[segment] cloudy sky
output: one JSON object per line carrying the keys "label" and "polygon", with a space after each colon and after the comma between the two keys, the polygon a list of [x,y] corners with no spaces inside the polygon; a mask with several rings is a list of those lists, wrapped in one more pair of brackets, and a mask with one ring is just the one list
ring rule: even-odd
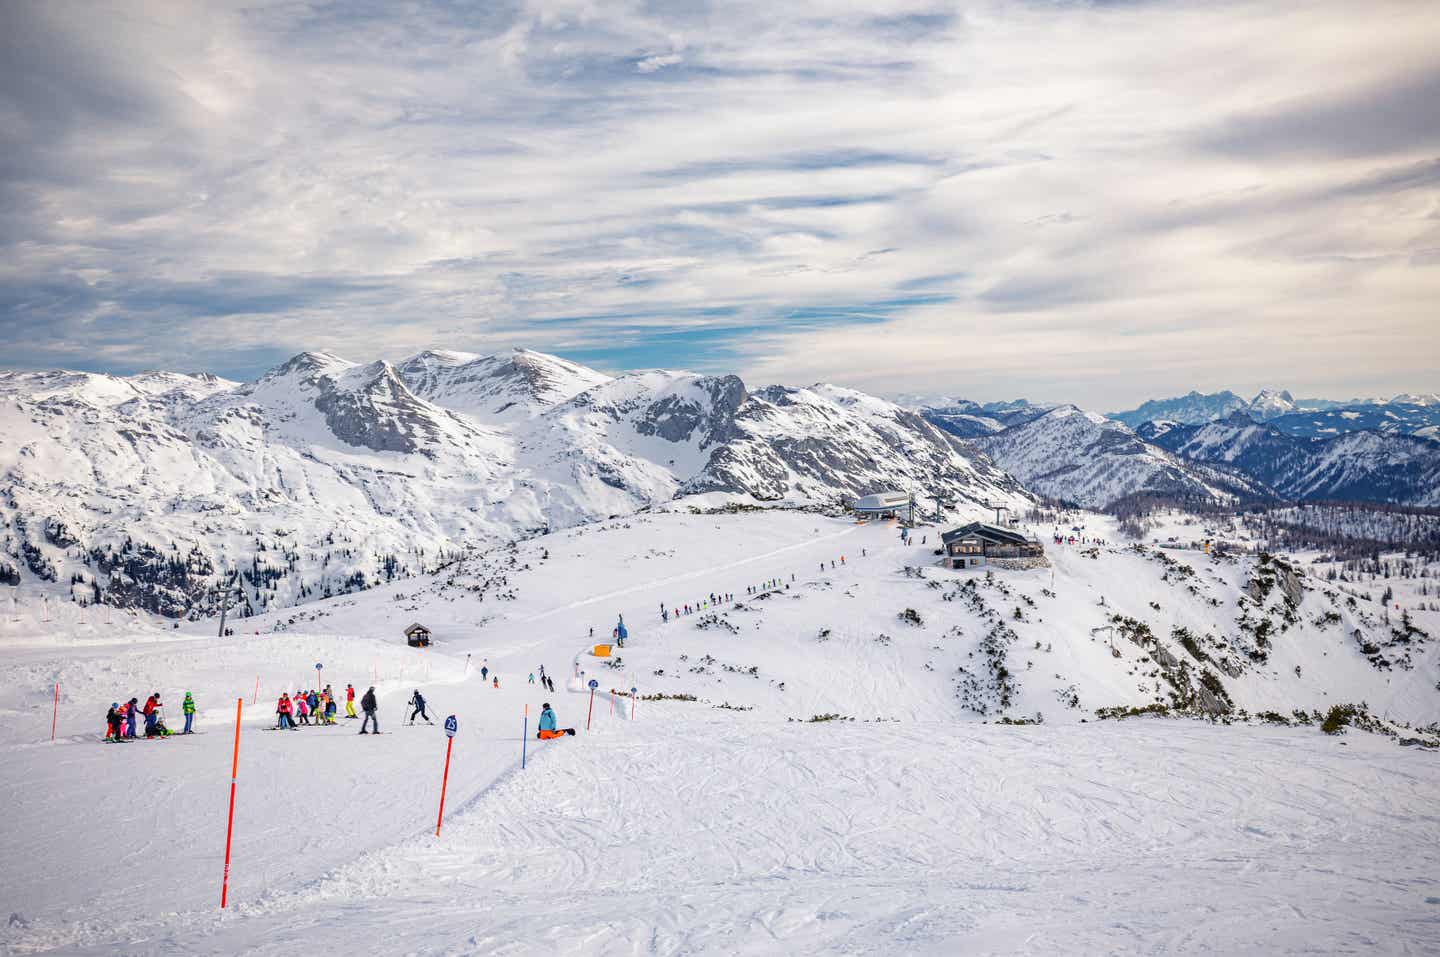
{"label": "cloudy sky", "polygon": [[325,348],[363,361],[437,347],[483,352],[523,344],[610,370],[658,366],[740,372],[750,384],[829,380],[879,392],[926,391],[989,399],[1021,395],[1113,409],[1179,390],[1284,386],[1299,394],[1343,397],[1440,388],[1440,14],[1433,2],[909,2],[805,3],[450,0],[204,4],[0,3],[0,366],[130,371],[159,367],[251,377],[299,350]]}

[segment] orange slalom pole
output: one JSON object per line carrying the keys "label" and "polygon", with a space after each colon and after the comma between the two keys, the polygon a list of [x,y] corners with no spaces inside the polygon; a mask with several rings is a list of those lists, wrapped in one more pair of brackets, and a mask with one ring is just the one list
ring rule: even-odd
{"label": "orange slalom pole", "polygon": [[442,789],[437,817],[436,836],[440,836],[441,825],[445,800],[446,789],[448,784],[448,771],[450,764],[451,753],[453,746],[453,737],[447,739],[447,751],[443,777],[442,778]]}
{"label": "orange slalom pole", "polygon": [[229,877],[237,778],[238,774],[238,750],[243,702],[243,698],[237,696],[237,706],[234,742],[232,758],[232,771],[226,841],[221,906],[223,910],[228,905],[228,881]]}
{"label": "orange slalom pole", "polygon": [[52,743],[56,738],[56,730],[58,719],[58,696],[59,682],[55,682],[54,697],[54,706],[52,714]]}

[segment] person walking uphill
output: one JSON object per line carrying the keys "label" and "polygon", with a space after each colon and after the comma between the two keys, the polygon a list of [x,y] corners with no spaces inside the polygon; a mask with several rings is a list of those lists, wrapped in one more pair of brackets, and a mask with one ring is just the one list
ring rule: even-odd
{"label": "person walking uphill", "polygon": [[373,686],[370,686],[361,700],[361,709],[364,714],[360,734],[366,734],[369,726],[373,721],[376,735],[381,733],[378,724],[378,707]]}
{"label": "person walking uphill", "polygon": [[193,720],[196,710],[196,706],[191,692],[187,691],[182,702],[182,712],[184,716],[184,728],[181,734],[189,734],[193,733],[192,726]]}
{"label": "person walking uphill", "polygon": [[539,719],[537,734],[538,739],[547,740],[568,735],[575,735],[574,728],[558,729],[556,716],[549,703],[542,704],[542,709]]}
{"label": "person walking uphill", "polygon": [[420,692],[416,688],[409,703],[414,709],[408,723],[413,724],[417,715],[424,718],[428,725],[433,723],[426,712],[425,706],[426,702]]}

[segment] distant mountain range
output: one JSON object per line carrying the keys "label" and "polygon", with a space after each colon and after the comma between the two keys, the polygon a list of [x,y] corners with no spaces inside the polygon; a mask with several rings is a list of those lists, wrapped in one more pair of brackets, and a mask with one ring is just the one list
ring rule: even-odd
{"label": "distant mountain range", "polygon": [[1239,410],[1260,421],[1284,419],[1279,425],[1282,430],[1299,435],[1319,435],[1371,429],[1408,432],[1440,423],[1440,394],[1401,394],[1389,399],[1354,399],[1347,401],[1320,399],[1296,399],[1285,390],[1264,390],[1248,401],[1227,390],[1208,394],[1193,391],[1184,396],[1146,401],[1135,409],[1111,413],[1107,416],[1135,428],[1147,422],[1172,422],[1186,424],[1200,424],[1224,418]]}
{"label": "distant mountain range", "polygon": [[704,509],[771,504],[831,507],[861,494],[895,487],[969,506],[1026,506],[1033,496],[980,451],[897,404],[836,386],[747,388],[737,376],[651,370],[614,377],[541,353],[517,350],[490,356],[440,350],[363,365],[323,351],[300,354],[251,383],[164,372],[122,377],[72,372],[0,373],[0,583],[45,588],[79,600],[140,608],[171,616],[205,614],[218,601],[214,587],[232,568],[239,572],[242,611],[287,605],[436,567],[468,545],[497,545],[539,532],[671,504]]}

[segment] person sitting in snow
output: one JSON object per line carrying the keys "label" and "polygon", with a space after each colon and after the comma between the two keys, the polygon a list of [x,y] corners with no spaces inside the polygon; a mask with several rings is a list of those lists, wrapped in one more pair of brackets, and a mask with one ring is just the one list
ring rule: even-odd
{"label": "person sitting in snow", "polygon": [[573,728],[557,729],[557,718],[549,703],[542,704],[542,709],[539,719],[537,734],[537,739],[546,740],[568,735],[574,736],[575,732]]}
{"label": "person sitting in snow", "polygon": [[196,710],[196,706],[191,692],[186,691],[182,705],[182,711],[185,723],[182,734],[189,734],[193,733],[192,726],[194,717]]}

